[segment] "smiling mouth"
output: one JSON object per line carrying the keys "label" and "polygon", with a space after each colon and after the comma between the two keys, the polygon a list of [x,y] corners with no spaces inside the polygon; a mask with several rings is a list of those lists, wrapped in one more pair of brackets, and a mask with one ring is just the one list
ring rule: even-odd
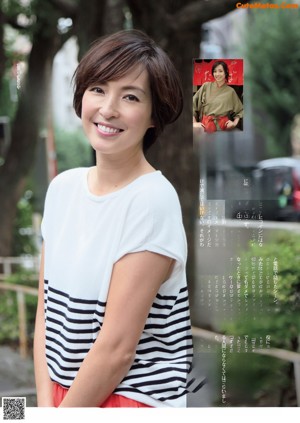
{"label": "smiling mouth", "polygon": [[95,123],[95,124],[100,131],[109,134],[115,134],[119,133],[124,131],[121,129],[115,128],[101,124]]}

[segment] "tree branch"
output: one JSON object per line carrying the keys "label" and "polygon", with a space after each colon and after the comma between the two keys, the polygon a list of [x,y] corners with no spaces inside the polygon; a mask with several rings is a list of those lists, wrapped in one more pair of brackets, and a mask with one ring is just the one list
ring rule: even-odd
{"label": "tree branch", "polygon": [[52,5],[53,6],[57,9],[58,9],[63,13],[64,13],[69,17],[75,17],[78,12],[78,5],[71,0],[49,0]]}
{"label": "tree branch", "polygon": [[[178,12],[173,15],[169,15],[168,17],[170,28],[174,31],[183,31],[188,29],[192,29],[196,26],[200,27],[204,23],[210,20],[223,16],[227,13],[236,10],[236,6],[237,0],[196,0],[184,7]],[[243,4],[247,3],[251,3],[252,0],[242,0],[239,2]]]}

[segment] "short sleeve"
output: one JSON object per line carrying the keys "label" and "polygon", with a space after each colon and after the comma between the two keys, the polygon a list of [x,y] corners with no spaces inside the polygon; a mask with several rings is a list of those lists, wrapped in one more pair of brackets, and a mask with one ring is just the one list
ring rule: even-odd
{"label": "short sleeve", "polygon": [[47,238],[48,230],[50,223],[50,216],[53,214],[51,209],[52,209],[54,201],[53,194],[53,181],[52,181],[49,186],[47,190],[44,205],[44,209],[43,216],[41,224],[41,234],[44,241]]}
{"label": "short sleeve", "polygon": [[180,264],[184,266],[186,262],[187,251],[186,238],[182,220],[181,210],[178,198],[176,192],[171,189],[158,189],[152,192],[141,193],[135,197],[126,213],[126,217],[123,223],[120,238],[119,246],[115,262],[125,255],[131,253],[145,251],[149,251],[164,255],[173,258]]}
{"label": "short sleeve", "polygon": [[234,112],[236,117],[242,118],[243,116],[243,105],[237,94],[233,88],[233,110]]}
{"label": "short sleeve", "polygon": [[205,97],[206,97],[207,84],[208,84],[206,81],[194,95],[193,98],[193,115],[195,118],[197,122],[201,121],[203,114],[203,105],[206,101]]}
{"label": "short sleeve", "polygon": [[194,94],[193,99],[193,117],[197,120],[195,121],[199,121],[200,112],[201,104],[201,99],[202,87]]}

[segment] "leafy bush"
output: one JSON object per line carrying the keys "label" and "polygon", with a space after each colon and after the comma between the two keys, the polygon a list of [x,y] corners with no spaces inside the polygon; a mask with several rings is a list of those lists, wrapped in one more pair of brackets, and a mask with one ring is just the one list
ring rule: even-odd
{"label": "leafy bush", "polygon": [[23,196],[19,201],[17,205],[17,209],[16,218],[14,224],[13,240],[13,245],[12,256],[16,257],[25,254],[34,255],[37,253],[37,249],[33,239],[32,227],[33,205],[33,198],[32,191],[28,189]]}
{"label": "leafy bush", "polygon": [[60,128],[56,128],[55,133],[55,140],[57,157],[58,173],[71,168],[80,167],[91,166],[92,160],[92,150],[81,129],[73,131],[66,131]]}
{"label": "leafy bush", "polygon": [[[230,353],[226,354],[227,362],[227,377],[232,397],[247,402],[255,401],[262,396],[276,397],[278,401],[282,401],[283,392],[294,390],[294,379],[292,366],[289,362],[253,353],[251,343],[255,339],[255,348],[280,348],[294,351],[298,350],[298,336],[300,332],[300,236],[289,232],[282,232],[274,239],[261,247],[255,243],[250,245],[248,251],[241,255],[241,296],[243,297],[247,291],[248,312],[242,310],[238,316],[231,322],[224,322],[222,329],[227,336],[242,337],[248,334],[249,350],[238,353]],[[251,283],[245,284],[246,272],[251,275]],[[249,270],[249,263],[254,263],[253,267]]]}
{"label": "leafy bush", "polygon": [[[18,342],[19,336],[18,305],[17,304],[17,293],[13,291],[5,291],[7,290],[1,292],[0,299],[0,344],[14,343]],[[9,283],[37,288],[38,282],[36,275],[31,271],[21,269],[7,278],[5,282]],[[28,342],[31,343],[33,339],[34,326],[37,303],[37,296],[25,294],[26,309]]]}

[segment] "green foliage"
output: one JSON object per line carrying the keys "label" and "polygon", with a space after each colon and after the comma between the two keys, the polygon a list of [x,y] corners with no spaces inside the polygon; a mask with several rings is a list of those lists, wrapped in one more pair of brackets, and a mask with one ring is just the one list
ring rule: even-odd
{"label": "green foliage", "polygon": [[[292,382],[289,378],[290,363],[285,361],[261,356],[252,352],[252,339],[256,349],[279,348],[297,351],[298,347],[298,336],[300,332],[300,236],[289,232],[281,232],[272,240],[266,243],[261,247],[256,243],[250,244],[248,251],[241,255],[241,295],[243,299],[247,293],[247,310],[244,303],[243,309],[233,322],[224,322],[222,329],[227,336],[231,336],[244,338],[248,334],[249,351],[236,354],[228,355],[227,371],[231,394],[243,400],[253,401],[264,393],[269,395],[273,394],[278,396],[280,391],[292,386]],[[247,273],[252,276],[246,288],[245,281]],[[248,386],[243,386],[246,379]]]}
{"label": "green foliage", "polygon": [[[273,347],[289,349],[294,349],[295,340],[300,331],[300,268],[299,264],[300,256],[300,236],[289,232],[282,232],[277,235],[272,242],[266,242],[261,248],[257,243],[250,244],[248,251],[241,256],[241,280],[245,280],[246,268],[251,270],[252,281],[247,288],[250,311],[236,320],[234,324],[226,324],[226,331],[238,334],[249,333],[255,336],[270,335]],[[245,285],[242,289],[242,297],[245,292]],[[251,263],[256,263],[254,267],[250,267]]]}
{"label": "green foliage", "polygon": [[[10,291],[2,291],[0,297],[0,344],[5,344],[13,342],[13,343],[18,342],[19,336],[19,331],[17,296],[16,292]],[[31,271],[25,270],[21,268],[20,270],[7,278],[6,282],[10,284],[15,284],[33,287],[37,288],[38,282],[35,274]],[[26,294],[25,299],[26,303],[27,323],[27,329],[28,341],[32,342],[33,338],[35,318],[37,303],[37,296]]]}
{"label": "green foliage", "polygon": [[19,256],[23,254],[27,254],[32,255],[36,254],[36,247],[33,240],[32,233],[32,217],[33,213],[32,194],[33,193],[28,189],[20,200],[17,205],[17,212],[15,222],[14,221],[13,238],[14,240],[13,245],[12,256]]}
{"label": "green foliage", "polygon": [[12,101],[11,94],[11,89],[15,89],[16,92],[16,88],[13,87],[9,84],[13,84],[13,83],[6,75],[3,79],[1,87],[0,104],[0,116],[8,116],[12,122],[12,120],[15,114],[16,110],[17,103]]}
{"label": "green foliage", "polygon": [[90,166],[92,163],[92,150],[83,133],[82,130],[66,131],[58,127],[55,131],[55,139],[57,156],[58,170],[59,173],[70,168]]}
{"label": "green foliage", "polygon": [[[299,101],[300,91],[299,75],[300,71],[300,36],[299,13],[297,9],[291,10],[286,9],[274,10],[261,10],[257,9],[251,16],[248,29],[246,33],[245,55],[249,64],[249,68],[246,77],[246,82],[251,89],[253,106],[257,112],[256,128],[265,136],[269,156],[277,156],[290,154],[290,131],[292,120],[295,114],[300,112],[300,105]],[[283,3],[278,0],[279,4]]]}
{"label": "green foliage", "polygon": [[30,16],[31,12],[31,3],[33,2],[23,2],[19,0],[6,0],[8,1],[3,1],[1,2],[2,6],[2,9],[6,16],[10,17],[11,18],[15,18],[17,15],[22,14],[28,17]]}
{"label": "green foliage", "polygon": [[[281,390],[287,388],[290,382],[288,377],[289,367],[289,363],[283,361],[275,358],[257,354],[241,352],[242,353],[233,353],[226,353],[226,406],[278,406]],[[219,366],[217,374],[222,374],[221,359],[221,351],[218,359]],[[216,405],[222,406],[221,402]]]}

